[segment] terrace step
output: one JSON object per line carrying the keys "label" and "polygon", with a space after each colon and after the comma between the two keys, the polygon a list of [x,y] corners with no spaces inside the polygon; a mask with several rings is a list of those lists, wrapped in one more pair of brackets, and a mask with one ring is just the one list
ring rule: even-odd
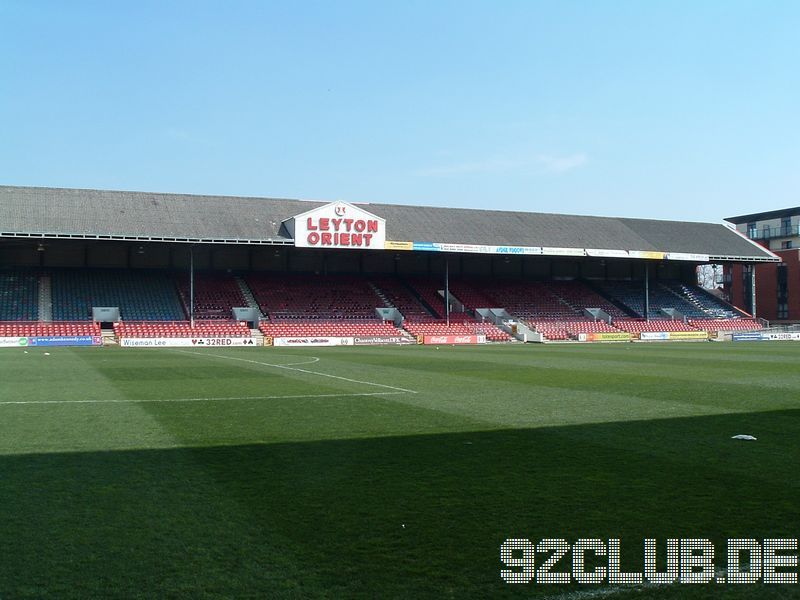
{"label": "terrace step", "polygon": [[51,279],[49,275],[41,275],[39,279],[38,304],[38,308],[39,320],[43,322],[52,322],[53,318],[52,285]]}
{"label": "terrace step", "polygon": [[248,308],[257,310],[261,318],[264,318],[264,316],[260,309],[260,307],[253,294],[249,287],[247,285],[243,278],[236,276],[235,279],[238,286],[241,291],[244,298],[246,302]]}
{"label": "terrace step", "polygon": [[386,296],[382,290],[376,285],[371,281],[367,281],[368,285],[376,294],[382,301],[385,307],[390,308],[397,308]]}
{"label": "terrace step", "polygon": [[256,346],[264,346],[264,341],[265,337],[261,331],[257,328],[250,328],[251,336],[255,342]]}
{"label": "terrace step", "polygon": [[101,330],[102,344],[103,346],[114,345],[118,345],[118,340],[113,328],[105,328]]}

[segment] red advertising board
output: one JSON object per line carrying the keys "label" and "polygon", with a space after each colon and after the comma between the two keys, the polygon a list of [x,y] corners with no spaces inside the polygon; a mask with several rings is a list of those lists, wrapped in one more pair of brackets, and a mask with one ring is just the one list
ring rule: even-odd
{"label": "red advertising board", "polygon": [[425,335],[423,338],[423,344],[480,344],[485,343],[486,340],[485,335]]}

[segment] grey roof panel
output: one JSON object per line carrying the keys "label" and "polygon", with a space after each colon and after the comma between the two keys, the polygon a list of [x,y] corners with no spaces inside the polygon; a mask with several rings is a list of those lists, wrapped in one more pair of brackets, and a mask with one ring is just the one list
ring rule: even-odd
{"label": "grey roof panel", "polygon": [[[245,240],[250,241],[288,241],[281,221],[328,203],[286,199],[208,196],[139,192],[0,186],[0,233],[100,236],[126,236],[147,238]],[[767,259],[772,255],[720,224],[602,217],[378,204],[361,204],[364,209],[386,219],[387,240],[475,244],[482,245],[584,248],[673,252]]]}

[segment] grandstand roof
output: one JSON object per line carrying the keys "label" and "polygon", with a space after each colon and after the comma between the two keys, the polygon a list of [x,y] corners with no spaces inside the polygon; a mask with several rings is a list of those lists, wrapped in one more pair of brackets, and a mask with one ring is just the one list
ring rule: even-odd
{"label": "grandstand roof", "polygon": [[726,218],[725,220],[734,224],[738,224],[768,220],[778,219],[782,217],[787,217],[800,215],[800,207],[791,207],[793,208],[788,208],[737,216]]}
{"label": "grandstand roof", "polygon": [[[282,222],[314,208],[324,206],[328,202],[267,198],[235,197],[76,189],[0,186],[0,237],[24,237],[153,240],[219,243],[292,244],[292,240]],[[678,253],[705,255],[717,260],[775,261],[772,253],[721,224],[535,213],[380,204],[358,204],[361,208],[386,219],[386,240],[505,246],[526,246]]]}

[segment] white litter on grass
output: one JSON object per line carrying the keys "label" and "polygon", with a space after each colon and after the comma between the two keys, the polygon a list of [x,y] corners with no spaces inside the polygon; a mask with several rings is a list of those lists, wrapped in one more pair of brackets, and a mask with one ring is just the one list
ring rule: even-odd
{"label": "white litter on grass", "polygon": [[48,352],[44,352],[45,357],[46,356],[50,356],[50,353]]}
{"label": "white litter on grass", "polygon": [[27,354],[28,352],[29,351],[25,350],[24,353]]}
{"label": "white litter on grass", "polygon": [[743,434],[737,434],[739,435],[735,435],[730,439],[749,441],[755,441],[758,439],[757,438],[751,435]]}

